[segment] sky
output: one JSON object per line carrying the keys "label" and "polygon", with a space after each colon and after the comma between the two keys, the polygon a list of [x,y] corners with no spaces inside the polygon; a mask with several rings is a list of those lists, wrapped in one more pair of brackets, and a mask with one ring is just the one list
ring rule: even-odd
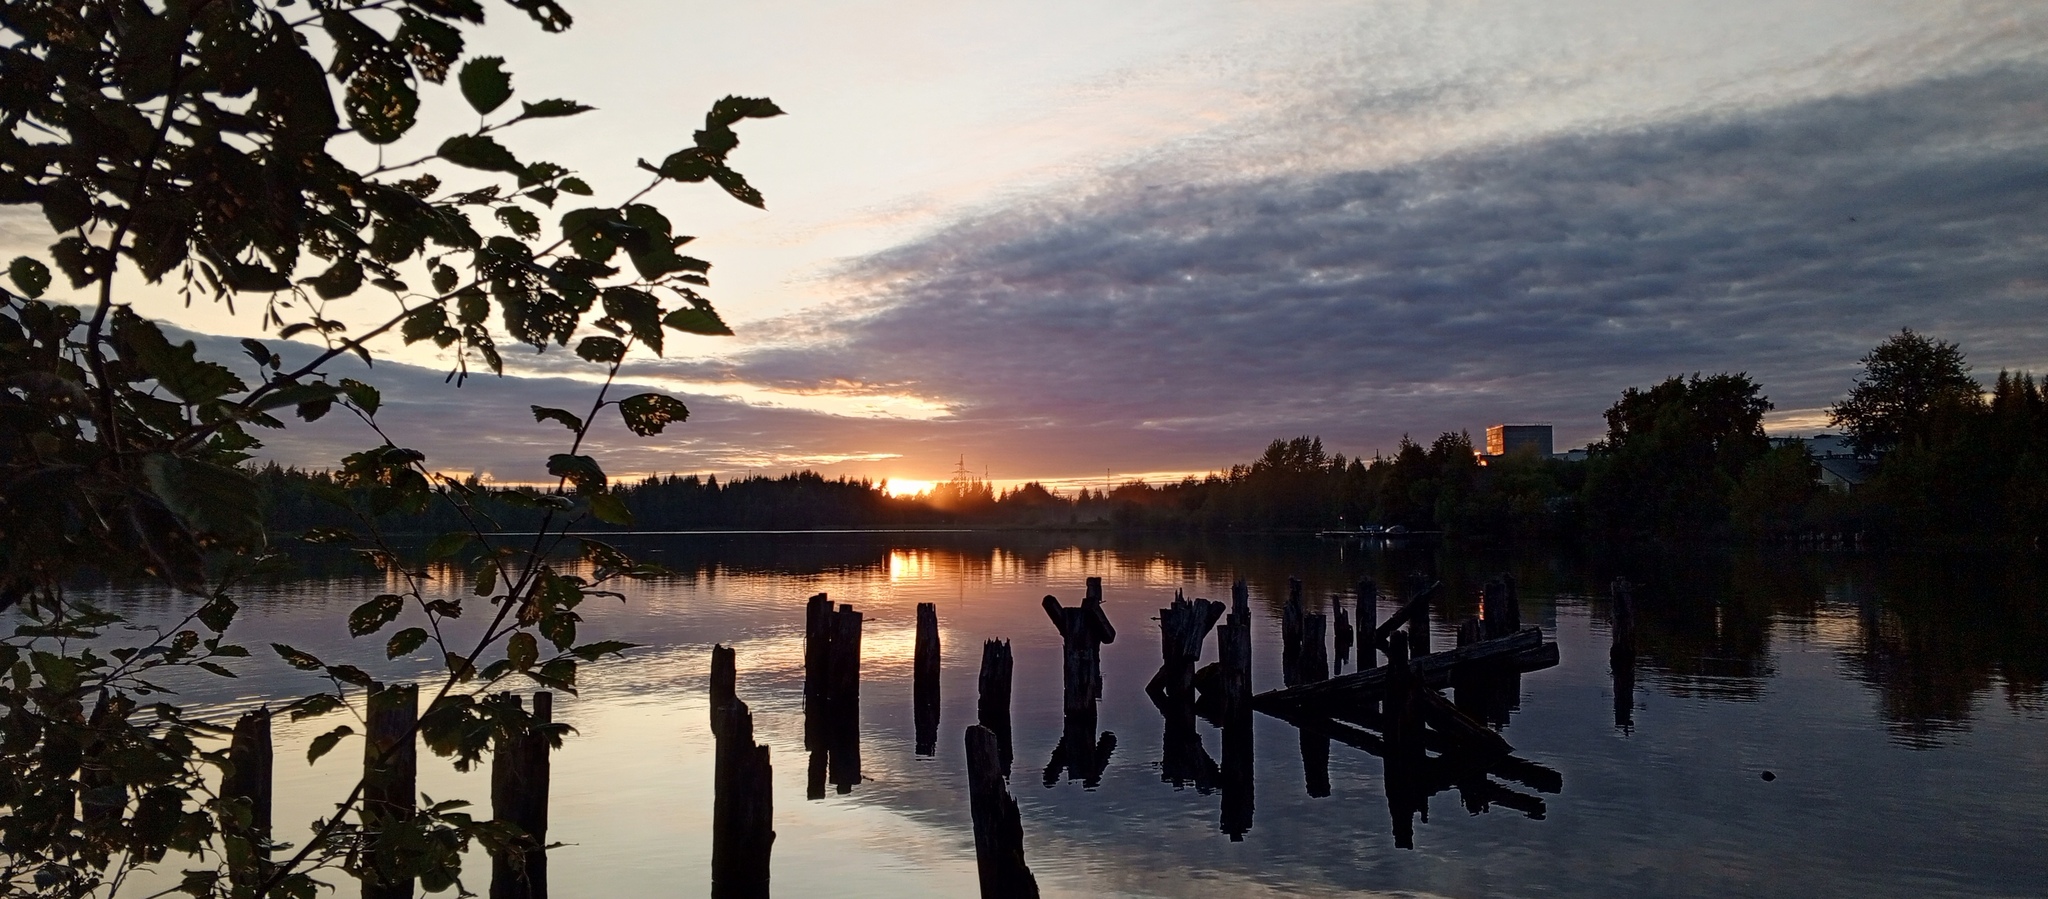
{"label": "sky", "polygon": [[[788,115],[744,124],[732,161],[769,200],[757,211],[704,186],[669,186],[655,199],[713,264],[711,297],[739,335],[672,341],[666,358],[634,358],[625,375],[635,387],[673,391],[692,407],[691,421],[650,439],[607,425],[593,450],[613,474],[819,472],[907,482],[945,480],[959,464],[1007,484],[1030,478],[1067,486],[1208,472],[1253,458],[1273,439],[1313,433],[1348,456],[1392,453],[1399,441],[1507,422],[1551,422],[1559,449],[1599,438],[1602,412],[1626,389],[1684,373],[1747,372],[1773,401],[1772,432],[1814,434],[1857,373],[1859,356],[1902,326],[1960,343],[1984,379],[2003,368],[2048,369],[2048,6],[2037,2],[1752,2],[1289,2],[778,2],[695,4],[585,0],[567,34],[548,35],[499,6],[470,49],[507,58],[519,99],[570,97],[599,109],[505,135],[518,154],[567,164],[607,197],[641,186],[632,162],[685,147],[709,103],[726,94],[772,97]],[[533,482],[566,433],[525,415],[526,405],[588,406],[593,369],[567,353],[514,354],[505,378],[443,384],[450,362],[421,347],[392,349],[371,379],[387,390],[386,429],[444,469]],[[124,293],[224,355],[261,330],[254,314],[183,303],[163,289],[131,283]],[[316,468],[376,439],[333,417],[270,440],[272,458]],[[438,89],[395,159],[475,121],[451,89]],[[0,251],[37,252],[49,241],[32,209],[0,210]],[[389,298],[341,311],[352,322],[382,320]]]}

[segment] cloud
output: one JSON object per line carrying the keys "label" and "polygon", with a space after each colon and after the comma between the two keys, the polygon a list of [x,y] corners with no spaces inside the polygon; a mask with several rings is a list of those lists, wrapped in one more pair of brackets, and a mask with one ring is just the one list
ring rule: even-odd
{"label": "cloud", "polygon": [[1208,467],[1249,455],[1271,437],[1317,432],[1351,452],[1390,449],[1403,431],[1423,436],[1505,420],[1554,420],[1564,443],[1596,435],[1600,411],[1625,387],[1689,371],[1749,371],[1787,414],[1824,407],[1845,390],[1861,352],[1903,325],[1962,342],[1981,367],[2044,365],[2038,304],[2048,277],[2048,231],[2037,211],[2048,206],[2048,69],[2013,65],[1875,92],[1508,144],[1371,171],[1175,184],[1156,169],[1118,189],[1012,207],[868,260],[852,278],[874,292],[849,303],[831,341],[746,352],[730,364],[741,381],[786,385],[878,382],[951,404],[953,443],[967,453],[1036,460],[1044,473]]}
{"label": "cloud", "polygon": [[[1003,479],[1209,470],[1254,456],[1269,439],[1313,432],[1350,455],[1392,449],[1398,439],[1510,420],[1555,422],[1561,447],[1598,436],[1601,412],[1624,388],[1687,372],[1746,371],[1763,383],[1784,421],[1809,423],[1848,386],[1860,354],[1902,325],[1962,343],[1983,373],[2003,366],[2048,368],[2040,306],[2048,279],[2048,67],[2008,65],[1851,95],[1559,134],[1371,168],[1263,174],[1226,182],[1158,160],[1081,192],[1014,203],[856,264],[841,281],[856,291],[836,306],[762,324],[730,356],[636,362],[628,377],[685,394],[692,420],[648,441],[609,423],[595,447],[613,472],[789,470],[940,479],[960,460]],[[432,370],[380,364],[394,436],[428,451],[441,466],[531,481],[566,432],[530,421],[528,403],[587,410],[594,386],[569,354],[523,357],[521,378],[475,378],[457,391]],[[275,439],[278,457],[323,465],[371,438],[328,421]],[[859,403],[893,399],[922,403],[917,414],[875,416]]]}

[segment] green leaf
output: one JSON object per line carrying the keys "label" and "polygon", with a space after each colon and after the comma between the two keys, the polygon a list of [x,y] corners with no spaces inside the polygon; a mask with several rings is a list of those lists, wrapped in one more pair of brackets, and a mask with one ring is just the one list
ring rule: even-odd
{"label": "green leaf", "polygon": [[367,415],[374,416],[381,406],[381,392],[373,386],[350,378],[343,378],[340,383],[340,388],[353,404]]}
{"label": "green leaf", "polygon": [[50,270],[41,262],[28,256],[21,256],[14,259],[9,266],[9,277],[24,294],[31,298],[40,297],[47,288],[51,280]]}
{"label": "green leaf", "polygon": [[402,630],[393,635],[387,643],[386,649],[387,659],[395,659],[413,652],[426,642],[429,636],[424,628],[415,627]]}
{"label": "green leaf", "polygon": [[586,260],[601,263],[608,261],[618,248],[618,229],[625,224],[617,209],[592,207],[573,210],[563,215],[561,225],[563,236],[568,239],[577,255]]}
{"label": "green leaf", "polygon": [[425,553],[428,559],[440,559],[453,556],[471,541],[472,535],[465,531],[454,531],[440,535],[426,547]]}
{"label": "green leaf", "polygon": [[474,58],[465,63],[459,72],[458,79],[463,96],[479,114],[488,114],[498,108],[512,96],[510,73],[503,70],[504,61],[502,57],[489,56]]}
{"label": "green leaf", "polygon": [[447,327],[447,315],[444,307],[438,304],[420,306],[408,312],[401,326],[401,332],[404,342],[409,344],[433,338]]}
{"label": "green leaf", "polygon": [[444,264],[436,264],[432,270],[432,283],[436,293],[445,294],[455,289],[459,281],[459,276],[455,269]]}
{"label": "green leaf", "polygon": [[337,261],[320,275],[309,281],[322,298],[333,299],[349,296],[359,289],[364,279],[363,267],[355,258],[345,258]]}
{"label": "green leaf", "polygon": [[341,681],[368,689],[377,683],[364,670],[352,665],[341,664],[328,666],[324,669],[329,675]]}
{"label": "green leaf", "polygon": [[708,305],[678,309],[668,314],[661,322],[667,327],[687,333],[709,336],[729,336],[734,333]]}
{"label": "green leaf", "polygon": [[559,422],[572,431],[580,431],[583,427],[583,422],[579,417],[565,410],[534,405],[530,407],[536,422],[552,420]]}
{"label": "green leaf", "polygon": [[752,98],[730,95],[716,102],[707,116],[707,126],[728,126],[746,118],[768,118],[786,114],[769,98]]}
{"label": "green leaf", "polygon": [[366,65],[347,82],[343,104],[350,123],[365,140],[373,144],[389,144],[401,138],[415,123],[420,100],[410,81],[407,67],[393,59],[382,59]]}
{"label": "green leaf", "polygon": [[530,211],[514,205],[507,205],[496,210],[496,218],[521,238],[533,238],[540,233],[540,223],[538,217]]}
{"label": "green leaf", "polygon": [[196,615],[203,625],[217,634],[224,632],[232,622],[238,610],[238,605],[226,595],[217,595],[200,608]]}
{"label": "green leaf", "polygon": [[586,196],[591,196],[593,192],[589,185],[581,179],[576,177],[568,177],[561,180],[557,185],[558,189],[565,193]]}
{"label": "green leaf", "polygon": [[273,650],[285,661],[295,669],[307,671],[314,671],[321,670],[325,664],[310,654],[287,645],[279,643],[271,643]]}
{"label": "green leaf", "polygon": [[520,118],[528,119],[572,116],[595,109],[593,107],[565,99],[549,99],[536,103],[522,103],[523,111]]}
{"label": "green leaf", "polygon": [[309,748],[307,757],[309,765],[314,763],[319,758],[331,751],[343,737],[354,734],[353,727],[344,724],[316,737]]}
{"label": "green leaf", "polygon": [[662,348],[663,340],[660,303],[653,295],[630,287],[608,287],[602,294],[603,307],[607,317],[626,326],[638,341],[659,353]]}
{"label": "green leaf", "polygon": [[222,677],[231,678],[237,678],[238,676],[228,669],[216,663],[205,661],[201,661],[196,663],[199,668]]}
{"label": "green leaf", "polygon": [[566,479],[580,494],[603,490],[607,484],[606,476],[593,458],[585,455],[557,454],[549,456],[547,473]]}
{"label": "green leaf", "polygon": [[358,606],[349,616],[349,629],[352,636],[359,637],[374,633],[393,620],[404,610],[404,599],[396,594],[382,594]]}
{"label": "green leaf", "polygon": [[637,647],[641,644],[635,644],[619,641],[598,641],[575,647],[572,652],[575,656],[586,661],[597,661],[601,656],[609,654],[620,654],[625,650]]}
{"label": "green leaf", "polygon": [[592,494],[589,498],[592,515],[602,522],[620,526],[631,526],[633,522],[632,512],[615,492],[607,492]]}
{"label": "green leaf", "polygon": [[238,470],[164,453],[152,453],[142,459],[142,469],[151,489],[167,508],[193,530],[241,545],[258,546],[263,544],[266,533],[261,495],[253,481]]}
{"label": "green leaf", "polygon": [[530,669],[538,661],[538,649],[536,640],[531,633],[521,632],[513,635],[509,640],[507,646],[507,657],[514,667],[520,670]]}
{"label": "green leaf", "polygon": [[320,693],[307,696],[293,702],[285,707],[291,720],[296,721],[326,714],[342,707],[342,700],[332,693]]}
{"label": "green leaf", "polygon": [[479,135],[457,135],[446,140],[439,146],[438,155],[455,164],[474,169],[519,174],[525,169],[512,153],[489,136]]}
{"label": "green leaf", "polygon": [[666,395],[654,393],[642,393],[619,401],[619,409],[626,426],[639,436],[649,436],[660,433],[668,424],[687,420],[688,410],[682,402]]}
{"label": "green leaf", "polygon": [[604,336],[590,336],[580,341],[576,349],[576,355],[588,361],[602,363],[614,363],[624,358],[626,351],[626,345],[615,338]]}

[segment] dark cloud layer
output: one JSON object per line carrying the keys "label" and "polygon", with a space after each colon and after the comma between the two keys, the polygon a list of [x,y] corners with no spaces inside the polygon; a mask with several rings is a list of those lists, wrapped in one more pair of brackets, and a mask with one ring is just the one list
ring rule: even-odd
{"label": "dark cloud layer", "polygon": [[740,360],[745,379],[799,385],[840,379],[905,383],[960,404],[956,443],[971,452],[1031,457],[1064,471],[1201,467],[1253,451],[1271,436],[1315,431],[1350,449],[1390,448],[1402,432],[1425,434],[1507,420],[1554,420],[1562,440],[1595,434],[1601,410],[1625,387],[1682,371],[1750,371],[1784,410],[1821,408],[1841,394],[1862,351],[1905,324],[1962,342],[1983,367],[2048,362],[2038,311],[2047,280],[2048,71],[2006,68],[1882,93],[1501,147],[1399,168],[1222,185],[1152,186],[1004,212],[868,262],[860,276],[889,286],[882,309],[862,315],[838,345],[755,353]]}
{"label": "dark cloud layer", "polygon": [[[1157,169],[1121,188],[1001,210],[861,264],[852,279],[876,288],[841,309],[770,327],[831,337],[747,352],[721,365],[653,363],[669,377],[732,378],[794,390],[883,384],[953,404],[955,416],[932,422],[851,419],[700,398],[679,437],[627,448],[630,470],[720,470],[828,454],[903,453],[900,463],[845,463],[826,470],[942,477],[962,452],[1000,477],[1208,468],[1251,456],[1270,438],[1315,432],[1344,452],[1390,451],[1403,432],[1424,436],[1506,420],[1552,420],[1562,444],[1596,435],[1601,411],[1624,389],[1679,372],[1749,371],[1783,410],[1821,409],[1844,391],[1864,350],[1903,325],[1962,342],[1980,368],[2048,365],[2040,313],[2048,269],[2048,69],[2001,68],[1878,93],[1501,146],[1384,170],[1179,186]],[[445,389],[423,371],[393,411],[504,476],[520,477],[509,453],[553,429],[523,418],[527,402],[567,404],[590,387],[546,378]]]}

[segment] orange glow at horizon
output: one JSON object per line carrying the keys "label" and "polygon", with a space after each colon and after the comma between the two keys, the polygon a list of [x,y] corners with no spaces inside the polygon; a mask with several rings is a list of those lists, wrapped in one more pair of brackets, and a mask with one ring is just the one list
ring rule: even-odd
{"label": "orange glow at horizon", "polygon": [[935,482],[923,480],[888,478],[886,481],[885,492],[892,497],[906,497],[929,491],[935,486]]}

